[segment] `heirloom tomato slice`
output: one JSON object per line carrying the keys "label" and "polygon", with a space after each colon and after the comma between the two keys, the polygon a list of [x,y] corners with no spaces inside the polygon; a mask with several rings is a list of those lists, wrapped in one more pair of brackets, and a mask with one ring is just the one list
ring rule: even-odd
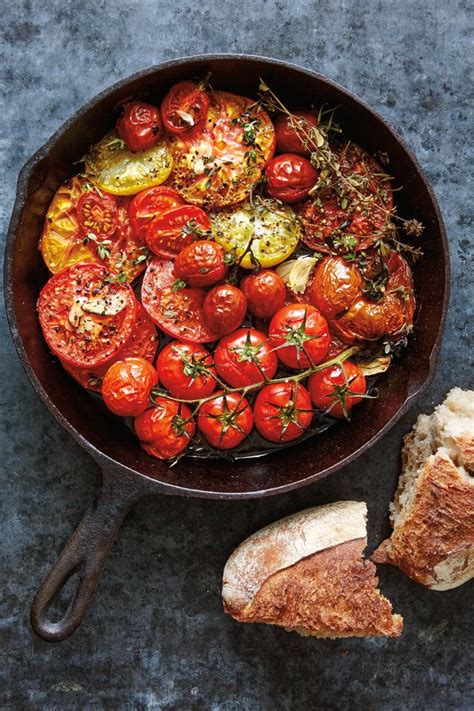
{"label": "heirloom tomato slice", "polygon": [[275,136],[273,125],[267,113],[248,98],[216,90],[210,97],[210,104],[205,122],[191,131],[171,137],[171,144],[174,160],[174,169],[172,175],[173,185],[187,202],[198,205],[220,207],[240,202],[248,196],[253,185],[260,180],[263,168],[274,152]]}
{"label": "heirloom tomato slice", "polygon": [[170,335],[181,340],[202,343],[215,340],[219,337],[209,328],[204,317],[203,304],[206,293],[205,289],[182,287],[175,275],[173,262],[156,258],[149,263],[142,285],[142,302],[148,313],[161,330]]}
{"label": "heirloom tomato slice", "polygon": [[43,288],[38,299],[38,314],[44,337],[50,349],[64,361],[83,368],[93,368],[107,363],[127,342],[133,332],[137,316],[137,302],[130,285],[118,283],[106,268],[95,264],[79,264],[63,270],[51,278]]}
{"label": "heirloom tomato slice", "polygon": [[134,197],[129,207],[129,216],[130,222],[133,232],[144,240],[147,228],[152,219],[168,211],[184,204],[183,200],[175,190],[166,186],[156,186],[137,193]]}

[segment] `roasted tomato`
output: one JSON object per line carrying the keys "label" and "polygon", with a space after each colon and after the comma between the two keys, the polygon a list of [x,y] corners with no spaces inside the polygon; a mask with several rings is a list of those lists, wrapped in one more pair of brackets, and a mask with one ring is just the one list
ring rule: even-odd
{"label": "roasted tomato", "polygon": [[212,285],[223,279],[227,271],[227,267],[224,260],[225,256],[224,250],[220,245],[213,241],[207,240],[200,240],[189,245],[180,251],[175,261],[175,273],[178,278],[183,279],[189,286],[207,286]]}
{"label": "roasted tomato", "polygon": [[240,326],[245,316],[247,304],[246,298],[242,291],[236,287],[229,284],[223,284],[213,287],[207,294],[204,301],[204,315],[206,321],[213,333],[224,335],[233,331]]}
{"label": "roasted tomato", "polygon": [[113,280],[109,281],[110,273],[104,268],[94,264],[79,264],[64,270],[52,277],[43,288],[38,299],[38,314],[44,337],[51,350],[62,359],[74,365],[85,368],[93,368],[107,362],[120,350],[132,335],[137,316],[137,303],[132,290],[128,284],[120,284]]}
{"label": "roasted tomato", "polygon": [[396,251],[391,251],[387,257],[382,258],[382,269],[375,279],[364,277],[357,266],[340,258],[328,257],[319,264],[315,272],[310,292],[311,300],[329,321],[331,331],[343,342],[349,344],[356,342],[376,341],[386,336],[393,339],[406,334],[413,322],[415,303],[411,271],[405,260]]}
{"label": "roasted tomato", "polygon": [[143,102],[137,101],[125,105],[121,116],[117,122],[116,126],[117,134],[124,142],[128,150],[132,152],[136,152],[150,149],[156,144],[162,132],[162,128],[159,110],[155,106]]}
{"label": "roasted tomato", "polygon": [[275,157],[270,161],[265,170],[265,174],[267,179],[266,188],[268,193],[273,197],[287,203],[293,203],[298,202],[306,198],[311,188],[315,185],[318,175],[318,173],[307,159],[295,154],[288,153]]}
{"label": "roasted tomato", "polygon": [[211,328],[204,317],[203,304],[206,292],[200,288],[186,288],[176,279],[173,262],[154,258],[149,264],[143,280],[142,289],[142,301],[143,305],[154,322],[166,333],[181,340],[190,341],[199,343],[217,340],[218,336]]}
{"label": "roasted tomato", "polygon": [[347,181],[347,191],[337,193],[330,186],[314,200],[308,200],[299,207],[299,213],[304,223],[303,240],[311,249],[323,252],[336,251],[342,254],[350,254],[370,247],[380,236],[381,230],[390,220],[393,203],[393,196],[390,177],[368,153],[355,144],[347,144],[341,149],[335,151],[340,165],[341,181]]}
{"label": "roasted tomato", "polygon": [[193,129],[200,126],[206,119],[210,103],[208,95],[204,87],[189,81],[182,81],[173,86],[166,95],[161,105],[161,114],[164,125],[167,131],[173,134],[180,134],[187,133]]}
{"label": "roasted tomato", "polygon": [[206,122],[192,130],[172,138],[172,149],[174,158],[173,185],[187,202],[198,205],[220,207],[240,202],[248,196],[253,185],[260,180],[263,167],[273,154],[275,141],[273,125],[266,112],[249,99],[215,90],[212,94]]}
{"label": "roasted tomato", "polygon": [[204,348],[195,344],[173,341],[165,346],[160,353],[156,363],[159,376],[160,384],[166,388],[173,397],[192,400],[209,396],[216,388],[216,373],[210,353]]}
{"label": "roasted tomato", "polygon": [[117,136],[116,131],[112,131],[90,149],[85,158],[85,171],[88,178],[102,190],[117,195],[133,195],[149,187],[162,184],[169,176],[173,167],[173,159],[167,141],[161,139],[152,148],[136,153],[129,150],[122,139]]}
{"label": "roasted tomato", "polygon": [[54,274],[77,263],[95,263],[102,264],[115,273],[122,273],[130,282],[145,268],[146,248],[143,241],[133,235],[129,222],[125,200],[96,191],[91,184],[80,178],[75,177],[65,182],[57,191],[48,209],[39,246],[48,269]]}
{"label": "roasted tomato", "polygon": [[307,368],[320,362],[327,353],[331,338],[326,320],[316,308],[308,304],[295,303],[285,306],[276,313],[270,322],[269,333],[271,346],[275,348],[280,361],[291,368]]}
{"label": "roasted tomato", "polygon": [[210,233],[210,222],[205,212],[197,207],[189,205],[182,206],[172,209],[154,218],[150,223],[146,231],[146,241],[149,248],[156,255],[166,259],[173,259],[184,248],[196,240],[206,238]]}
{"label": "roasted tomato", "polygon": [[253,424],[253,416],[251,407],[245,398],[237,393],[218,393],[215,398],[204,403],[199,410],[197,422],[198,427],[210,445],[218,449],[232,449],[242,442],[252,430]]}
{"label": "roasted tomato", "polygon": [[280,308],[285,304],[286,294],[286,289],[282,278],[274,271],[265,269],[250,275],[241,280],[240,287],[247,298],[247,308],[252,315],[258,318],[265,319],[271,318],[276,312]]}
{"label": "roasted tomato", "polygon": [[305,156],[309,155],[313,151],[311,136],[311,129],[317,127],[318,123],[317,113],[309,111],[297,111],[291,118],[287,115],[283,114],[278,115],[274,121],[276,137],[276,149],[278,153],[293,153]]}
{"label": "roasted tomato", "polygon": [[257,396],[254,407],[255,426],[262,437],[273,442],[287,442],[298,438],[303,435],[311,423],[313,417],[313,413],[309,394],[305,387],[292,381],[270,384],[262,388]]}
{"label": "roasted tomato", "polygon": [[165,397],[155,397],[155,406],[147,410],[134,419],[134,428],[143,449],[150,455],[160,459],[172,459],[186,449],[195,432],[195,424],[191,417],[191,411],[187,406],[181,403],[177,403]]}
{"label": "roasted tomato", "polygon": [[145,242],[146,230],[152,219],[184,204],[183,200],[175,190],[166,186],[155,186],[136,194],[130,204],[128,212],[131,226],[134,234],[138,236]]}
{"label": "roasted tomato", "polygon": [[247,202],[211,215],[212,230],[215,241],[222,245],[226,251],[233,253],[243,268],[252,269],[256,266],[269,267],[279,264],[289,257],[298,245],[301,234],[301,226],[292,209],[271,199],[263,200],[254,199],[253,203]]}
{"label": "roasted tomato", "polygon": [[150,362],[142,358],[127,358],[116,362],[107,370],[102,383],[102,396],[107,407],[115,414],[127,417],[140,415],[149,405],[149,399],[152,388],[158,383],[158,374]]}
{"label": "roasted tomato", "polygon": [[364,375],[358,366],[351,362],[345,361],[342,366],[334,365],[311,375],[308,381],[308,387],[312,403],[325,413],[337,418],[350,418],[350,411],[353,406],[361,401],[366,391],[366,383]]}
{"label": "roasted tomato", "polygon": [[136,324],[131,336],[126,343],[110,361],[104,365],[93,368],[81,368],[72,365],[60,359],[64,369],[84,387],[97,392],[101,392],[102,384],[102,380],[109,367],[116,361],[131,357],[140,358],[153,362],[159,345],[159,338],[156,327],[141,304],[137,301],[137,317]]}
{"label": "roasted tomato", "polygon": [[241,328],[221,339],[214,353],[214,362],[218,375],[227,383],[233,387],[239,388],[262,382],[273,377],[278,369],[278,359],[275,352],[271,351],[267,337],[258,330],[250,328]]}

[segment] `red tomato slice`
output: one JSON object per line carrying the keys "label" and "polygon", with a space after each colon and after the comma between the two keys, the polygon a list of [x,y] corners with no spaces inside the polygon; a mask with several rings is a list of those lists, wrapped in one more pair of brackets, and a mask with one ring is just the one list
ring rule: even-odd
{"label": "red tomato slice", "polygon": [[147,228],[152,219],[168,211],[184,204],[184,200],[179,195],[173,188],[159,185],[152,187],[136,194],[131,202],[129,209],[129,218],[134,235],[141,237],[144,241]]}
{"label": "red tomato slice", "polygon": [[174,158],[173,185],[186,201],[193,204],[217,207],[234,204],[243,200],[249,195],[251,188],[261,177],[263,168],[275,151],[275,132],[268,114],[250,99],[221,91],[215,91],[212,95],[206,122],[190,132],[171,138],[171,146]]}
{"label": "red tomato slice", "polygon": [[197,239],[204,239],[210,235],[211,228],[209,219],[204,211],[196,206],[185,205],[168,211],[152,220],[146,231],[146,241],[149,248],[153,253],[165,259],[173,259],[184,248]]}
{"label": "red tomato slice", "polygon": [[193,82],[189,81],[182,81],[173,86],[167,94],[164,99],[161,106],[161,112],[162,120],[166,130],[174,134],[180,134],[188,132],[202,123],[206,118],[210,102],[209,97],[205,90]]}
{"label": "red tomato slice", "polygon": [[154,259],[149,263],[142,285],[142,302],[152,320],[166,333],[182,340],[200,343],[215,341],[218,337],[206,324],[203,311],[203,304],[206,293],[203,288],[173,288],[176,278],[173,271],[173,262]]}
{"label": "red tomato slice", "polygon": [[51,278],[43,288],[38,299],[38,314],[44,337],[51,350],[65,361],[82,368],[92,368],[106,363],[123,347],[130,337],[135,326],[137,315],[137,303],[131,287],[127,284],[119,284],[106,268],[93,264],[78,264],[62,271]]}
{"label": "red tomato slice", "polygon": [[140,358],[153,362],[159,345],[159,336],[155,325],[140,302],[137,302],[137,318],[135,327],[129,339],[125,345],[110,361],[103,365],[92,369],[88,368],[86,369],[77,367],[70,364],[60,358],[61,363],[65,370],[80,383],[83,387],[97,392],[101,392],[101,387],[102,379],[110,366],[116,361],[131,357]]}

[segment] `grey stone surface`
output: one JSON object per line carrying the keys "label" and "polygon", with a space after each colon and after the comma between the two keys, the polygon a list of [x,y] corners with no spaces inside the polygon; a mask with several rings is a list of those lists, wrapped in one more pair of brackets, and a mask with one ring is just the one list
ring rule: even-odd
{"label": "grey stone surface", "polygon": [[452,385],[472,386],[472,151],[470,118],[471,20],[468,0],[408,1],[293,0],[174,2],[81,0],[1,2],[0,53],[2,108],[0,115],[0,233],[4,236],[13,202],[16,176],[22,164],[68,116],[98,91],[129,73],[169,58],[195,53],[219,51],[259,53],[291,60],[327,74],[363,97],[396,126],[418,155],[434,186],[447,226],[452,257],[453,293],[438,373],[426,395],[374,449],[345,470],[305,490],[267,500],[233,503],[159,498],[143,502],[130,515],[109,560],[93,606],[79,632],[58,647],[36,639],[28,624],[29,606],[35,589],[91,500],[96,472],[90,458],[70,439],[38,401],[20,367],[2,314],[0,351],[2,359],[0,613],[0,709],[358,709],[473,708],[472,661],[472,583],[450,592],[433,593],[416,586],[394,569],[379,568],[382,588],[405,618],[405,632],[399,640],[311,641],[267,626],[239,625],[222,614],[219,595],[222,566],[234,546],[258,527],[301,508],[342,498],[359,498],[369,501],[371,549],[387,532],[387,506],[398,474],[400,441],[420,411],[431,409]]}

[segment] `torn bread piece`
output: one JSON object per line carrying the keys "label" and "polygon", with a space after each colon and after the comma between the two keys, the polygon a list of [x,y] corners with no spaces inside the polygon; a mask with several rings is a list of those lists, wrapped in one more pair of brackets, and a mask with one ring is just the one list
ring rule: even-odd
{"label": "torn bread piece", "polygon": [[367,542],[366,535],[367,506],[364,502],[343,501],[305,510],[278,521],[257,532],[244,541],[231,555],[224,568],[222,597],[225,611],[240,622],[257,622],[278,625],[301,634],[326,638],[374,636],[399,636],[403,628],[402,616],[392,613],[391,603],[378,592],[375,565],[362,557]]}
{"label": "torn bread piece", "polygon": [[393,529],[391,537],[383,542],[371,557],[375,562],[395,564],[409,577],[431,589],[441,591],[458,587],[474,576],[474,391],[467,391],[456,387],[449,392],[444,402],[436,408],[432,416],[420,415],[412,431],[405,437],[402,452],[402,472],[394,500],[390,507],[390,518]]}

